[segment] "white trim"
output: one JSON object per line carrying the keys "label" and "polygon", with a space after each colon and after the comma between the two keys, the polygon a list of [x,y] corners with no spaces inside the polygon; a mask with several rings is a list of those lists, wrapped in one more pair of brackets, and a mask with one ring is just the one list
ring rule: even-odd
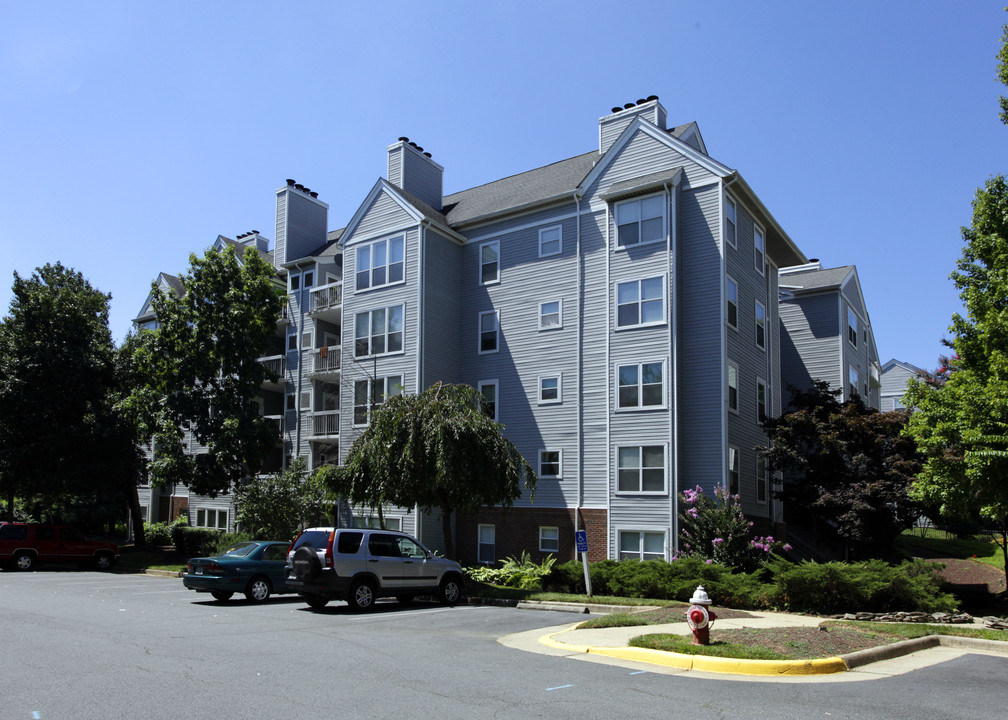
{"label": "white trim", "polygon": [[[563,479],[563,453],[562,449],[555,449],[547,447],[548,448],[540,448],[538,452],[538,476],[541,480],[543,478],[554,479]],[[556,475],[546,475],[542,473],[543,457],[543,453],[553,453],[557,453],[557,460],[558,470]]]}
{"label": "white trim", "polygon": [[[482,311],[478,313],[477,330],[477,353],[481,355],[486,354],[492,354],[500,351],[500,309],[486,311]],[[495,330],[496,336],[494,349],[490,350],[482,350],[482,336],[483,332],[482,325],[483,316],[491,314],[495,315]]]}
{"label": "white trim", "polygon": [[[628,444],[617,444],[615,448],[615,481],[613,489],[613,493],[618,496],[667,496],[669,487],[669,456],[667,443],[652,444],[640,443],[641,444],[632,443]],[[643,448],[662,448],[662,460],[663,482],[662,490],[643,490],[644,480],[643,476],[644,466],[644,457]],[[638,453],[638,490],[620,490],[620,471],[619,458],[621,449],[636,449]]]}
{"label": "white trim", "polygon": [[[406,270],[407,266],[407,250],[408,230],[391,234],[387,234],[366,243],[359,243],[354,246],[352,251],[353,271],[353,295],[359,295],[373,291],[406,284],[407,280]],[[391,266],[390,257],[391,242],[400,237],[402,241],[402,279],[394,281],[388,279]],[[375,267],[373,262],[374,248],[381,243],[385,243],[385,261],[384,265],[386,276],[386,282],[379,284],[373,284],[372,277]],[[358,256],[361,251],[368,249],[369,259],[369,266],[367,270],[369,275],[367,287],[361,288],[357,286],[359,272]]]}
{"label": "white trim", "polygon": [[660,534],[663,538],[663,545],[664,559],[668,561],[669,555],[669,528],[646,523],[641,523],[632,525],[618,525],[613,528],[613,538],[615,542],[614,553],[614,559],[621,560],[620,539],[621,534],[626,533],[637,533],[640,537],[640,546],[639,559],[643,559],[644,555],[643,538],[643,534]]}
{"label": "white trim", "polygon": [[[614,307],[615,333],[639,328],[667,326],[668,322],[667,300],[668,296],[668,278],[664,273],[657,276],[641,277],[634,280],[628,280],[616,283],[614,297]],[[642,316],[641,307],[643,302],[641,289],[644,282],[659,278],[662,282],[661,298],[662,316],[659,321],[641,322]],[[632,283],[637,283],[637,292],[638,322],[634,324],[621,325],[619,321],[619,287]],[[647,302],[654,302],[653,298]]]}
{"label": "white trim", "polygon": [[[402,303],[385,306],[380,306],[358,310],[353,313],[352,342],[350,352],[352,360],[359,363],[361,359],[390,356],[402,355],[406,353],[406,313],[407,304],[404,300]],[[380,353],[375,353],[371,344],[371,314],[379,310],[384,310],[386,314],[384,335],[386,350]],[[395,308],[402,308],[402,337],[400,350],[388,351],[389,324],[390,310]],[[357,317],[362,314],[368,314],[368,332],[367,339],[369,352],[362,355],[356,354],[357,332]]]}
{"label": "white trim", "polygon": [[[537,405],[544,405],[562,404],[563,400],[563,396],[562,387],[563,385],[561,372],[550,374],[543,374],[538,376],[537,385]],[[556,385],[557,397],[554,399],[543,399],[543,380],[556,380]]]}
{"label": "white trim", "polygon": [[481,380],[477,381],[477,390],[482,398],[483,392],[483,388],[491,386],[494,387],[494,414],[492,418],[493,422],[499,422],[500,406],[500,388],[498,379],[490,379],[486,380]]}
{"label": "white trim", "polygon": [[[478,250],[477,286],[487,286],[496,285],[501,283],[502,269],[500,245],[500,240],[494,240],[481,243]],[[497,254],[496,263],[496,276],[493,280],[487,281],[483,281],[483,269],[484,265],[483,256],[483,249],[489,246],[494,246]]]}
{"label": "white trim", "polygon": [[[559,553],[559,530],[558,526],[539,526],[539,551],[542,552]],[[543,545],[543,530],[551,530],[556,531],[556,548],[545,548]]]}
{"label": "white trim", "polygon": [[[615,393],[613,407],[615,413],[636,412],[645,412],[655,410],[665,410],[668,406],[668,399],[667,358],[657,361],[627,362],[615,364]],[[661,386],[661,405],[643,405],[643,380],[641,374],[642,366],[660,363],[662,379]],[[619,392],[620,388],[619,377],[619,372],[622,367],[638,367],[638,405],[622,407],[620,403]]]}
{"label": "white trim", "polygon": [[[663,188],[662,190],[644,195],[614,202],[614,211],[615,243],[612,248],[614,252],[625,251],[632,248],[661,243],[665,243],[667,250],[668,195]],[[664,200],[661,214],[662,226],[661,236],[656,239],[646,241],[640,238],[640,229],[645,219],[641,215],[641,209],[644,201],[661,196]],[[627,245],[619,245],[619,208],[635,202],[638,206],[638,242]]]}
{"label": "white trim", "polygon": [[[538,235],[538,258],[550,257],[563,254],[563,233],[562,224],[557,224],[539,230]],[[543,233],[555,230],[558,232],[557,242],[559,247],[557,251],[546,253],[543,252]]]}
{"label": "white trim", "polygon": [[[539,303],[538,308],[538,332],[548,332],[563,329],[563,298],[555,300],[551,300]],[[555,303],[558,305],[557,316],[558,314],[558,324],[553,326],[544,327],[542,321],[544,314],[543,305]]]}

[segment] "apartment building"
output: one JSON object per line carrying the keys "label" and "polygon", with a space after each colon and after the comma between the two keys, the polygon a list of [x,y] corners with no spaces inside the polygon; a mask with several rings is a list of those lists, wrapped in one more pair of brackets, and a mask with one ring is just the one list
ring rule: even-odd
{"label": "apartment building", "polygon": [[880,407],[881,411],[887,411],[906,408],[903,399],[910,379],[914,379],[928,377],[928,372],[910,363],[892,358],[881,366]]}
{"label": "apartment building", "polygon": [[813,380],[826,380],[832,388],[840,391],[838,401],[845,402],[857,396],[869,407],[879,409],[882,375],[874,334],[855,265],[824,269],[817,258],[808,263],[779,269],[779,299],[785,408],[790,396],[789,385],[802,390],[810,388]]}
{"label": "apartment building", "polygon": [[[781,508],[756,448],[768,442],[759,421],[781,411],[782,353],[778,299],[778,270],[807,260],[740,174],[709,154],[696,122],[668,127],[666,109],[655,96],[610,111],[597,121],[598,145],[581,154],[453,194],[443,195],[444,169],[431,154],[404,136],[386,148],[387,176],[377,180],[343,228],[329,232],[328,205],[293,179],[276,191],[276,232],[272,260],[289,293],[285,317],[277,328],[283,347],[282,408],[285,461],[304,456],[312,467],[340,461],[366,427],[370,410],[392,394],[418,392],[438,381],[472,384],[506,434],[540,474],[535,497],[522,497],[511,509],[487,508],[474,517],[454,517],[458,551],[462,562],[489,562],[524,551],[573,558],[575,529],[588,531],[590,558],[671,558],[679,547],[676,494],[684,489],[726,487],[740,495],[745,514],[767,529],[781,522]],[[433,547],[443,547],[440,518],[389,506],[384,518]],[[368,524],[368,512],[343,508],[340,523]]]}

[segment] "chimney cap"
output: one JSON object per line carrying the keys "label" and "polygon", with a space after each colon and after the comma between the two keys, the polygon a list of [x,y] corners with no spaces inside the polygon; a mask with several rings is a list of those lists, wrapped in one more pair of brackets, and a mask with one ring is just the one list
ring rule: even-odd
{"label": "chimney cap", "polygon": [[286,179],[286,184],[289,186],[294,186],[295,184],[295,180],[290,178]]}
{"label": "chimney cap", "polygon": [[659,96],[657,95],[649,95],[646,100],[649,101],[655,101],[659,100]]}
{"label": "chimney cap", "polygon": [[401,136],[397,138],[399,142],[409,142],[409,138],[405,136]]}
{"label": "chimney cap", "polygon": [[624,109],[630,109],[634,107],[635,107],[635,103],[629,102],[624,105]]}
{"label": "chimney cap", "polygon": [[303,185],[299,183],[295,183],[294,186],[297,190],[301,190],[302,191],[304,190],[304,186]]}
{"label": "chimney cap", "polygon": [[252,230],[251,233],[254,234],[258,235],[259,233],[259,231],[257,230]]}
{"label": "chimney cap", "polygon": [[432,158],[432,156],[430,152],[423,152],[424,156],[428,158]]}
{"label": "chimney cap", "polygon": [[614,113],[620,112],[623,108],[619,106],[615,106],[611,108],[611,112]]}
{"label": "chimney cap", "polygon": [[310,191],[309,194],[312,198],[316,198],[318,197],[318,193],[314,191]]}
{"label": "chimney cap", "polygon": [[647,101],[647,100],[642,98],[637,100],[636,104],[639,105],[645,104]]}

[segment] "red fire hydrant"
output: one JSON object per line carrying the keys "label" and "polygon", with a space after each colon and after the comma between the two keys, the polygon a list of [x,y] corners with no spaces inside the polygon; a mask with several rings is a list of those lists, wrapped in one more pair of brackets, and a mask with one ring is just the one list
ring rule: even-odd
{"label": "red fire hydrant", "polygon": [[691,605],[686,612],[687,623],[693,634],[693,644],[700,645],[709,645],[709,627],[717,617],[709,608],[711,601],[702,585],[697,587],[690,601]]}

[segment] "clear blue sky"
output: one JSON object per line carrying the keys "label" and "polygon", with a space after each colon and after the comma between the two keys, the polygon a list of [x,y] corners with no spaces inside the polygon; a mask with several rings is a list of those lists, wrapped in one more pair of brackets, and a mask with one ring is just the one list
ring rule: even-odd
{"label": "clear blue sky", "polygon": [[385,147],[404,134],[423,146],[445,169],[446,194],[592,150],[597,144],[597,119],[616,105],[657,93],[674,124],[697,120],[711,156],[740,171],[803,252],[829,266],[857,264],[883,363],[892,356],[930,369],[959,300],[950,280],[975,189],[989,176],[1008,171],[1008,129],[998,121],[996,58],[1005,21],[1004,0],[957,2],[383,2],[379,3],[175,2],[0,2],[0,312],[7,314],[12,276],[58,260],[83,272],[95,287],[112,294],[111,327],[117,342],[125,336],[159,270],[178,274],[217,237],[256,229],[274,238],[274,191],[290,176],[312,188],[330,205],[330,229],[344,226],[385,167]]}

